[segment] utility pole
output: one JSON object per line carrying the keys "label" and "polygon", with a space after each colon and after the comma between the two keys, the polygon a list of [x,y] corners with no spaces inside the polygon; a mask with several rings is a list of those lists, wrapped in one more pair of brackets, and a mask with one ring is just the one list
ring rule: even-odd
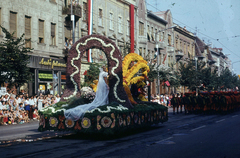
{"label": "utility pole", "polygon": [[73,15],[73,7],[72,0],[71,1],[71,15],[72,27],[72,31],[73,45],[75,42],[75,25],[74,27],[75,19],[75,15]]}

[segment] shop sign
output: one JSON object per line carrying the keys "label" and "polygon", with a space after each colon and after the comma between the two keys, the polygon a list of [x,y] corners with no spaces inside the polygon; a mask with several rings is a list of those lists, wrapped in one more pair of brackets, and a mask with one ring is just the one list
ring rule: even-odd
{"label": "shop sign", "polygon": [[51,74],[39,73],[39,79],[53,79],[53,75]]}
{"label": "shop sign", "polygon": [[51,66],[52,70],[54,67],[66,67],[66,64],[64,63],[60,63],[60,62],[56,60],[48,59],[46,62],[46,59],[45,61],[43,57],[39,63],[39,65]]}

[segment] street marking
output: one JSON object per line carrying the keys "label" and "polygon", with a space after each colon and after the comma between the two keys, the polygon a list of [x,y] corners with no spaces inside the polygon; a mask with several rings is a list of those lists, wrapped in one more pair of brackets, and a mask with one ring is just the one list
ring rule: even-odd
{"label": "street marking", "polygon": [[162,142],[173,138],[174,137],[170,137],[156,142],[154,144]]}
{"label": "street marking", "polygon": [[193,131],[206,127],[206,125],[204,125],[199,127],[198,127],[191,130],[192,131]]}
{"label": "street marking", "polygon": [[238,116],[239,115],[235,115],[231,117],[233,117],[233,118]]}
{"label": "street marking", "polygon": [[221,120],[215,122],[218,123],[224,121],[225,121],[225,119],[221,119]]}
{"label": "street marking", "polygon": [[148,145],[146,146],[148,146],[159,143],[166,141],[173,138],[174,137],[171,137],[164,139],[150,144]]}

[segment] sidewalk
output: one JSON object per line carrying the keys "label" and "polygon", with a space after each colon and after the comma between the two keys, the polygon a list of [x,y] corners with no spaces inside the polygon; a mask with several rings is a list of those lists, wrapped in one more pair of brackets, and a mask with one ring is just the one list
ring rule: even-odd
{"label": "sidewalk", "polygon": [[69,132],[51,131],[40,132],[36,129],[38,129],[39,123],[37,120],[32,120],[34,121],[30,121],[30,123],[19,124],[11,125],[4,125],[0,126],[0,147],[7,146],[22,142],[31,142],[41,140],[48,139],[56,137],[60,137],[65,135],[69,135],[73,133],[74,132],[67,131]]}

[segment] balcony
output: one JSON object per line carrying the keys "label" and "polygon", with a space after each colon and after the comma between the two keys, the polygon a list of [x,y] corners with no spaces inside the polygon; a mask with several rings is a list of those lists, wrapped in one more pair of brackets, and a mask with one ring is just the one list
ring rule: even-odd
{"label": "balcony", "polygon": [[184,55],[183,51],[181,50],[175,50],[175,56],[177,60],[180,60]]}
{"label": "balcony", "polygon": [[[82,10],[81,12],[82,9],[80,5],[78,4],[74,5],[73,4],[72,9],[73,15],[75,15],[75,19],[77,19],[81,18],[81,14]],[[66,6],[68,7],[64,7],[62,12],[63,14],[67,14],[67,15],[71,16],[71,5]]]}
{"label": "balcony", "polygon": [[[67,15],[65,18],[65,24],[66,26],[71,28],[72,27],[71,14],[71,5],[67,5],[69,6],[63,8],[62,13],[63,15]],[[76,24],[76,23],[81,17],[82,8],[81,7],[79,4],[75,4],[77,5],[73,5],[72,8],[72,14],[75,15],[75,26]]]}
{"label": "balcony", "polygon": [[168,46],[167,49],[168,53],[174,53],[174,47],[172,46]]}

